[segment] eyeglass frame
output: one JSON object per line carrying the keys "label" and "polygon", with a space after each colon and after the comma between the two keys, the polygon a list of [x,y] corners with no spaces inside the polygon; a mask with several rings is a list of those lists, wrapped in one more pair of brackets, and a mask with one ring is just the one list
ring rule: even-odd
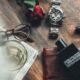
{"label": "eyeglass frame", "polygon": [[[23,38],[23,41],[24,41],[28,39],[28,38],[32,40],[27,42],[34,42],[32,38],[30,36],[31,31],[30,26],[29,24],[20,24],[18,25],[14,28],[6,31],[0,31],[0,33],[3,32],[4,32],[7,37],[7,40],[9,40],[9,36],[13,35],[15,39],[20,40],[20,39],[16,38],[16,34],[17,33],[21,33],[25,35],[26,37],[26,39],[24,40]],[[24,27],[27,26],[28,28],[28,33],[25,32],[20,30],[18,31],[19,30],[14,30],[18,27],[22,25],[24,25]],[[15,32],[16,32],[16,33],[15,33]],[[22,40],[22,39],[21,39],[21,40]]]}

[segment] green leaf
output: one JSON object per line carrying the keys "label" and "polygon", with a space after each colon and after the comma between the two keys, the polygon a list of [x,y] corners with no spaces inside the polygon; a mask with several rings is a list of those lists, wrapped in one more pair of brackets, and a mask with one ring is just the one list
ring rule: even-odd
{"label": "green leaf", "polygon": [[22,5],[24,2],[24,0],[16,0],[17,4]]}
{"label": "green leaf", "polygon": [[38,2],[38,0],[24,0],[24,4],[32,11],[34,11],[34,8],[35,6]]}

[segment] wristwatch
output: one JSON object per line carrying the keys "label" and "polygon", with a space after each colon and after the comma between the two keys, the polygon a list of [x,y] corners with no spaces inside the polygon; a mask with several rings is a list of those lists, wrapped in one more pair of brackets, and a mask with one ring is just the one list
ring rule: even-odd
{"label": "wristwatch", "polygon": [[50,4],[51,6],[50,10],[49,10],[47,18],[48,18],[48,21],[51,26],[58,26],[58,27],[62,24],[64,16],[63,11],[60,6],[61,2],[61,0],[51,0]]}
{"label": "wristwatch", "polygon": [[56,39],[58,36],[59,31],[59,27],[62,25],[64,17],[63,11],[61,7],[60,8],[61,0],[50,0],[50,2],[49,2],[51,6],[49,11],[48,14],[47,19],[47,23],[48,23],[50,27],[49,32],[49,38],[52,39]]}

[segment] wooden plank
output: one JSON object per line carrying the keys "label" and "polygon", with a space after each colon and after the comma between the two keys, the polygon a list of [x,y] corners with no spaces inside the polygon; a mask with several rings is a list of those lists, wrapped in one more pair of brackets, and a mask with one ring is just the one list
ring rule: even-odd
{"label": "wooden plank", "polygon": [[[64,13],[66,17],[64,20],[63,26],[60,29],[59,38],[57,39],[62,38],[67,42],[65,43],[68,43],[69,44],[73,42],[76,43],[77,43],[78,47],[80,47],[80,37],[74,34],[75,28],[78,25],[80,25],[80,0],[62,0],[62,4],[61,5],[63,9]],[[31,68],[28,73],[25,77],[24,80],[27,80],[28,77],[28,80],[43,80],[43,75],[44,77],[42,66],[43,66],[42,63],[42,55],[41,53],[43,48],[46,47],[51,47],[55,46],[55,41],[57,40],[52,40],[52,41],[48,39],[48,30],[47,26],[43,25],[41,25],[37,28],[33,28],[32,26],[32,35],[31,35],[33,38],[35,42],[33,44],[29,44],[36,48],[39,52],[39,55],[35,62]],[[10,28],[13,26],[14,26],[20,23],[20,21],[22,22],[26,23],[26,21],[27,23],[26,18],[22,9],[23,8],[21,8],[16,4],[15,0],[9,0],[8,2],[4,0],[0,0],[0,14],[4,22],[5,19],[5,25],[7,26],[9,26],[7,25],[12,26],[8,28]],[[47,3],[41,3],[40,1],[40,6],[43,7],[43,8],[46,14],[48,12],[49,8],[49,4]],[[56,78],[55,80],[67,80],[65,79],[60,78],[58,79]],[[19,22],[18,17],[20,20]],[[10,6],[9,4],[10,2]]]}

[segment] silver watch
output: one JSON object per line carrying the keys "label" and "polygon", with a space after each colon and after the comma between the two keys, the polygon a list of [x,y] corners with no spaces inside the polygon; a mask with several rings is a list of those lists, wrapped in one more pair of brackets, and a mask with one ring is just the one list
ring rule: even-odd
{"label": "silver watch", "polygon": [[49,11],[48,14],[48,19],[50,24],[53,25],[58,25],[62,24],[63,20],[63,11],[60,6],[61,2],[61,0],[51,0],[50,3],[51,6]]}

